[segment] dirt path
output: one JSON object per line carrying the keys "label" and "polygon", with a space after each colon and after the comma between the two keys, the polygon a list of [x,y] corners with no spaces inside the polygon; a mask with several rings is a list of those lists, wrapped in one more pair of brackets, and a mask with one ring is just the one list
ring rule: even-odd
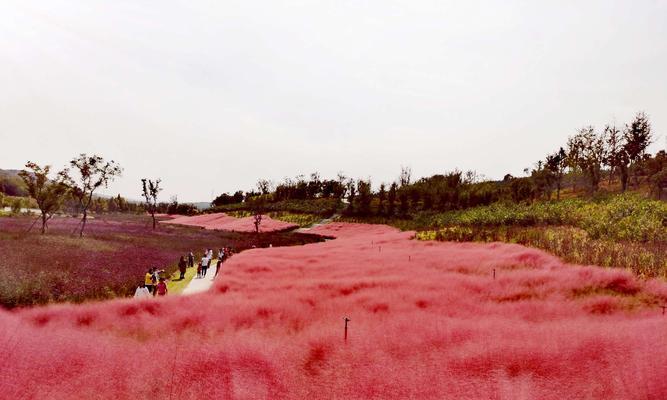
{"label": "dirt path", "polygon": [[294,232],[304,233],[308,233],[308,231],[319,226],[327,224],[332,222],[340,217],[340,214],[335,214],[328,218],[324,219],[308,227],[298,229]]}
{"label": "dirt path", "polygon": [[[187,295],[199,293],[207,291],[213,284],[216,271],[216,267],[211,267],[205,277],[201,278],[194,277],[189,283],[187,287],[183,290],[182,295]],[[214,265],[213,261],[217,260],[212,260],[211,264]]]}

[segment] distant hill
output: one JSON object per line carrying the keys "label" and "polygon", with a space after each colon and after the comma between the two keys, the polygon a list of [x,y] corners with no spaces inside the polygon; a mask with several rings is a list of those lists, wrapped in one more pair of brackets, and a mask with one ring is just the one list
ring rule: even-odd
{"label": "distant hill", "polygon": [[190,203],[192,204],[198,209],[201,211],[204,210],[211,208],[211,203],[209,202],[196,202],[194,203]]}
{"label": "distant hill", "polygon": [[27,190],[25,184],[22,179],[18,176],[19,170],[15,170],[11,169],[6,170],[0,169],[0,192],[10,196],[27,196]]}

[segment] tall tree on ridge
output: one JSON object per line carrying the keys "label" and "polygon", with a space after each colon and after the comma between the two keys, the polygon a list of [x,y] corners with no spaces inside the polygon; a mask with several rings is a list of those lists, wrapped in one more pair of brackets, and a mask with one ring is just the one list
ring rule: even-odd
{"label": "tall tree on ridge", "polygon": [[637,166],[644,158],[646,154],[646,150],[653,140],[651,125],[648,118],[644,112],[638,112],[636,115],[634,120],[629,124],[627,124],[623,134],[625,141],[624,148],[631,166],[635,170],[633,176],[635,185],[638,185]]}
{"label": "tall tree on ridge", "polygon": [[399,180],[400,184],[401,187],[405,186],[410,185],[411,181],[411,177],[412,171],[410,167],[409,166],[403,167],[405,166],[401,166],[401,172],[399,176]]}

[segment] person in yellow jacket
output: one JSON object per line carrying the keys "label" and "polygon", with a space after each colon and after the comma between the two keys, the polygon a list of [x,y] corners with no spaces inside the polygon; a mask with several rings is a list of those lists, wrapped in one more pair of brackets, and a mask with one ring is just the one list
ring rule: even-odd
{"label": "person in yellow jacket", "polygon": [[154,268],[150,268],[147,272],[145,276],[145,280],[144,284],[145,286],[152,295],[154,292],[153,272]]}

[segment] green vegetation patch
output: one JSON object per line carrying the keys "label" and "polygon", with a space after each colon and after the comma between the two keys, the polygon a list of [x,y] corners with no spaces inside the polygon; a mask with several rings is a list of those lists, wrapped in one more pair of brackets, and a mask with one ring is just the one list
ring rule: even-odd
{"label": "green vegetation patch", "polygon": [[[624,194],[596,201],[580,199],[569,199],[560,201],[538,202],[527,205],[507,203],[500,203],[463,210],[434,214],[420,214],[413,219],[391,224],[404,228],[416,230],[435,228],[444,228],[450,226],[461,227],[536,226],[567,226],[576,227],[586,231],[590,238],[642,242],[667,242],[667,203],[656,200],[647,199],[635,194]],[[453,232],[465,236],[466,232]]]}
{"label": "green vegetation patch", "polygon": [[[288,212],[282,211],[275,211],[267,213],[270,218],[298,225],[300,227],[308,227],[322,220],[322,216],[314,214]],[[254,215],[253,212],[246,210],[240,210],[238,211],[233,211],[227,212],[227,215],[238,218],[248,217]]]}

